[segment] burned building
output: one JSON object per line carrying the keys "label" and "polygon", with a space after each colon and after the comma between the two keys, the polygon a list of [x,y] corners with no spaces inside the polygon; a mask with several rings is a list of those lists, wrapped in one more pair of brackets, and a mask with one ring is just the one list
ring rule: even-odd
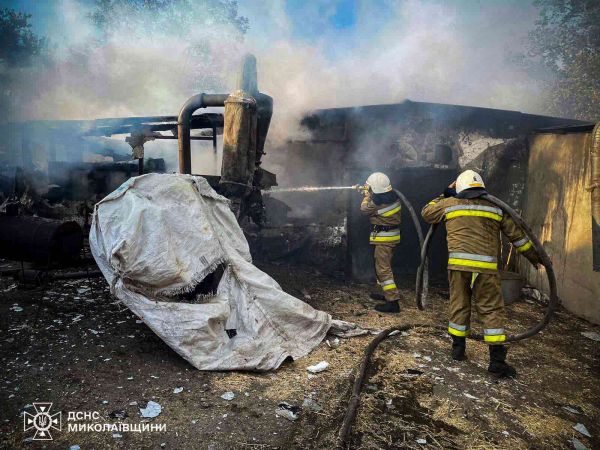
{"label": "burned building", "polygon": [[[519,211],[539,230],[547,213],[548,201],[540,202],[538,196],[565,191],[559,186],[550,187],[541,168],[554,160],[550,154],[560,148],[566,151],[560,158],[577,157],[582,171],[584,166],[583,143],[589,142],[592,125],[572,120],[484,108],[407,101],[399,104],[317,110],[305,117],[302,123],[311,138],[290,141],[286,146],[271,150],[269,162],[278,172],[280,183],[285,186],[346,186],[362,183],[371,172],[381,171],[389,175],[393,185],[403,193],[417,210],[440,193],[463,169],[470,168],[481,173],[489,190]],[[343,191],[273,193],[274,199],[284,202],[290,211],[280,209],[267,214],[274,225],[263,231],[262,239],[271,243],[281,251],[278,256],[285,258],[285,242],[294,258],[319,265],[322,270],[340,270],[360,281],[374,281],[374,271],[368,238],[369,224],[359,211],[360,197],[353,191]],[[420,257],[419,242],[409,215],[404,207],[401,242],[394,258],[394,271],[408,283],[412,283]],[[445,236],[439,231],[435,236],[430,253],[430,271],[432,278],[444,282],[447,258]],[[542,151],[540,142],[561,130],[567,130],[565,139],[581,139],[581,145],[557,143]],[[507,242],[502,249],[506,269],[518,270],[518,257],[512,256]],[[583,289],[598,290],[600,279],[592,272],[590,263]],[[593,316],[572,305],[585,300],[564,300],[567,307],[589,319]],[[531,284],[537,285],[542,275],[526,276]],[[591,252],[591,237],[586,235],[583,245]],[[281,227],[281,214],[287,214],[286,226]],[[589,229],[590,222],[588,214],[581,218]],[[562,241],[553,240],[563,251]],[[588,177],[580,173],[580,184]],[[544,209],[543,215],[531,205]],[[523,276],[527,275],[526,269],[520,269]],[[590,194],[580,189],[581,196]]]}

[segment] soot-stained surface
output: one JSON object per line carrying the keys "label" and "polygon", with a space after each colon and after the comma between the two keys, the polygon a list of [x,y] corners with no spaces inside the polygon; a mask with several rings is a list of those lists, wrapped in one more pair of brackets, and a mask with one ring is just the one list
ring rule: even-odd
{"label": "soot-stained surface", "polygon": [[[285,363],[279,370],[267,373],[235,372],[200,372],[192,367],[154,335],[152,331],[112,297],[103,279],[54,282],[42,290],[24,290],[7,277],[0,278],[0,448],[67,448],[73,444],[85,448],[261,449],[332,448],[347,404],[353,374],[372,335],[341,340],[338,347],[323,343],[302,360]],[[517,380],[495,380],[486,373],[487,351],[483,344],[468,342],[468,362],[458,363],[449,360],[449,338],[442,333],[419,329],[387,339],[377,350],[362,397],[352,439],[352,449],[395,448],[573,448],[574,437],[590,449],[600,446],[599,344],[580,333],[599,329],[560,310],[552,324],[537,338],[512,346],[508,356],[519,372]],[[377,330],[396,324],[420,322],[443,324],[447,291],[433,288],[431,308],[421,313],[413,305],[410,283],[404,287],[403,313],[399,316],[384,316],[371,310],[375,303],[367,296],[373,287],[326,276],[309,268],[267,264],[260,267],[279,281],[286,291],[337,317]],[[62,411],[62,431],[52,431],[53,441],[32,442],[33,431],[23,431],[23,415],[34,414],[33,402],[53,402],[53,412]],[[509,306],[509,330],[521,330],[542,316],[542,307],[522,301]],[[68,431],[68,425],[78,423],[164,425],[164,431],[129,432],[101,431]],[[300,406],[309,399],[294,422],[275,414],[279,402]],[[150,400],[162,405],[160,416],[150,419],[141,418],[139,411]],[[94,420],[68,421],[68,412],[98,412]],[[330,364],[327,370],[309,378],[306,368],[323,360]],[[580,423],[586,426],[592,438],[586,437],[572,427]],[[228,390],[236,395],[231,401],[220,397]]]}

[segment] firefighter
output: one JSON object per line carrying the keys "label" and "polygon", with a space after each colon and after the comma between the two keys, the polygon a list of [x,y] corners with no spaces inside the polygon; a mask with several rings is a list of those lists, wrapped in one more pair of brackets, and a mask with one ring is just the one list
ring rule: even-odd
{"label": "firefighter", "polygon": [[479,174],[471,170],[466,170],[446,189],[442,195],[428,203],[422,210],[422,215],[426,222],[434,224],[445,220],[449,255],[448,272],[450,291],[449,322],[448,331],[452,338],[452,359],[460,361],[465,360],[466,338],[470,331],[471,299],[472,295],[478,316],[484,327],[484,340],[489,346],[490,361],[488,371],[500,377],[516,377],[516,370],[506,362],[507,347],[503,344],[506,338],[504,327],[504,307],[498,271],[499,231],[503,232],[510,240],[518,252],[525,256],[533,264],[538,267],[540,260],[531,242],[522,230],[518,228],[512,219],[499,208],[490,202],[480,197],[486,193],[484,182]]}
{"label": "firefighter", "polygon": [[394,250],[400,241],[401,205],[400,200],[391,185],[389,178],[381,172],[375,172],[368,177],[364,189],[364,197],[360,208],[362,213],[368,216],[371,224],[370,243],[374,248],[374,259],[377,282],[382,291],[383,296],[375,294],[371,297],[378,299],[384,299],[385,303],[374,307],[377,311],[385,313],[400,313],[399,303],[400,295],[395,282],[391,264]]}

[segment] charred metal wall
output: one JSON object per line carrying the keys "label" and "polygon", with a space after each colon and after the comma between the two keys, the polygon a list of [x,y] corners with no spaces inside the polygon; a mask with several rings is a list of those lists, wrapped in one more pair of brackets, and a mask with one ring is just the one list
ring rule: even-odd
{"label": "charred metal wall", "polygon": [[[580,316],[595,323],[600,323],[600,273],[593,270],[591,203],[590,192],[586,189],[589,183],[591,132],[570,133],[553,133],[535,134],[531,140],[524,217],[538,236],[552,259],[556,274],[559,296],[567,309]],[[548,292],[546,276],[541,271],[537,271],[525,261],[521,261],[520,268],[530,283]]]}
{"label": "charred metal wall", "polygon": [[[316,185],[321,186],[362,184],[372,171],[382,171],[390,176],[393,184],[405,194],[418,212],[426,202],[438,195],[467,164],[483,172],[491,192],[519,208],[523,193],[528,151],[526,137],[535,129],[577,122],[524,114],[518,112],[407,101],[399,104],[319,110],[305,117],[303,123],[307,136],[306,141],[295,141],[269,151],[265,162],[272,171],[276,172],[281,186]],[[346,254],[345,260],[338,262],[353,278],[364,281],[375,280],[371,252],[368,242],[369,220],[359,212],[360,196],[353,191],[310,194],[287,194],[275,197],[288,205],[287,222],[295,225],[315,223],[336,228],[344,225],[347,232],[345,252],[336,251],[335,255]],[[394,260],[396,274],[414,275],[419,259],[418,240],[408,213],[403,211],[402,241]],[[431,248],[431,273],[433,278],[446,279],[447,249],[443,232],[438,232]],[[313,255],[317,267],[324,249]],[[295,228],[295,240],[302,232],[302,228]],[[329,266],[334,264],[332,258],[322,260]]]}
{"label": "charred metal wall", "polygon": [[[394,187],[403,192],[420,217],[420,211],[423,205],[440,194],[440,190],[456,178],[457,170],[448,168],[440,169],[426,167],[398,169],[386,172],[390,178]],[[359,208],[362,196],[356,194],[349,199],[347,211],[347,237],[348,241],[347,252],[347,268],[354,278],[363,281],[373,281],[375,277],[373,262],[373,246],[369,244],[369,238],[370,226],[368,218],[362,215]],[[396,250],[393,261],[394,272],[401,277],[416,274],[417,267],[420,260],[420,246],[413,222],[407,210],[402,208],[401,241]],[[429,271],[437,278],[445,278],[447,255],[447,247],[445,241],[445,230],[443,226],[433,238]],[[355,179],[364,180],[371,173],[371,169],[354,169],[347,172],[348,180]],[[428,225],[421,220],[422,229],[426,232]]]}

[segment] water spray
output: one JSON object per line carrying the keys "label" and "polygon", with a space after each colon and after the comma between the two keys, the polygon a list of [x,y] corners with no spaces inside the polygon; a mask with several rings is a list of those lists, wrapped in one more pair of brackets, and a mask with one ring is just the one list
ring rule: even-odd
{"label": "water spray", "polygon": [[263,191],[263,195],[274,193],[301,192],[313,192],[333,190],[347,190],[358,189],[358,186],[301,186],[303,187],[285,188],[273,188]]}

